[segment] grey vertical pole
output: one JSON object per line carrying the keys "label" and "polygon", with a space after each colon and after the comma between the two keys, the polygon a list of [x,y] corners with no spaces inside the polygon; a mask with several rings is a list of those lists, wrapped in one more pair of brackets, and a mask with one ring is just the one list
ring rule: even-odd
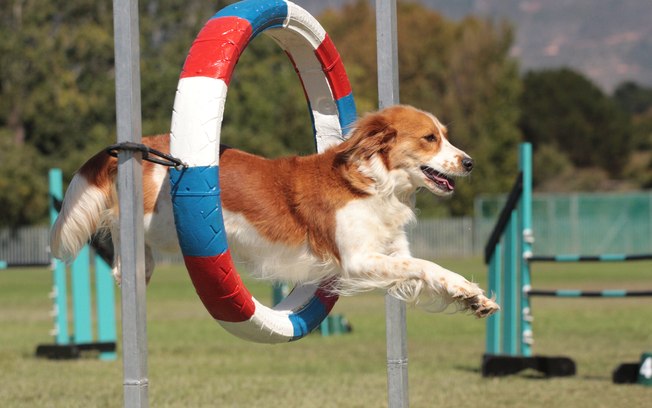
{"label": "grey vertical pole", "polygon": [[[386,312],[387,370],[388,390],[388,408],[405,408],[409,406],[408,389],[407,329],[406,324],[406,307],[404,303],[387,294],[385,298]],[[398,66],[396,0],[376,0],[376,24],[379,106],[380,109],[399,103]]]}
{"label": "grey vertical pole", "polygon": [[[121,288],[122,296],[121,310],[122,322],[124,407],[148,407],[148,399],[145,288],[143,218],[142,166],[140,153],[124,151],[118,154],[118,189],[120,213],[120,247],[122,282]],[[118,142],[141,142],[141,109],[140,88],[138,0],[113,0],[116,78],[117,136]]]}

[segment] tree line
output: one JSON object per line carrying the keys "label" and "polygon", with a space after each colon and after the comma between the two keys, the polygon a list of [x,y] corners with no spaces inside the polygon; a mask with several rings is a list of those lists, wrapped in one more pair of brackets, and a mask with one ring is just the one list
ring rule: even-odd
{"label": "tree line", "polygon": [[[565,69],[520,73],[518,62],[509,55],[514,35],[512,26],[473,17],[453,22],[418,4],[398,2],[400,100],[435,113],[449,128],[451,140],[474,157],[477,166],[470,178],[457,183],[458,191],[453,199],[441,201],[428,194],[417,195],[421,216],[467,215],[473,212],[473,198],[479,194],[503,193],[509,189],[516,172],[516,145],[523,139],[535,143],[536,186],[540,189],[644,188],[652,185],[652,90],[633,83],[623,84],[609,96],[580,73]],[[115,94],[111,3],[88,0],[51,1],[9,0],[0,3],[0,134],[0,226],[16,226],[45,222],[47,215],[47,168],[61,167],[68,180],[79,165],[98,150],[115,142]],[[230,85],[223,126],[223,142],[268,157],[307,152],[313,151],[312,128],[301,86],[291,64],[273,41],[262,34],[246,48]],[[140,0],[142,113],[144,134],[167,133],[178,76],[191,43],[204,22],[230,1],[180,0]],[[328,10],[318,17],[339,49],[352,84],[359,115],[377,107],[375,36],[375,14],[368,1],[360,0],[339,10]]]}

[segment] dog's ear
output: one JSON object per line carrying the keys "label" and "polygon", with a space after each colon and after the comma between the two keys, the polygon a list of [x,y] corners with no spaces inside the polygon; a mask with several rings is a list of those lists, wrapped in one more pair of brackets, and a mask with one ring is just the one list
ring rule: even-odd
{"label": "dog's ear", "polygon": [[341,144],[338,154],[338,158],[340,162],[348,162],[356,160],[369,160],[373,155],[386,152],[396,140],[397,132],[391,125],[382,113],[374,113],[366,116],[359,120],[356,124],[352,135],[348,140]]}

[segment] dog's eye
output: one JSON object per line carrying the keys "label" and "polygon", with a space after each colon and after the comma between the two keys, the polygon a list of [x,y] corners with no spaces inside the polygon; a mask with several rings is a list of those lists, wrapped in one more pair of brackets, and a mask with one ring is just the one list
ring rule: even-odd
{"label": "dog's eye", "polygon": [[424,139],[429,142],[435,142],[437,141],[437,137],[433,134],[430,134],[426,136],[425,135]]}

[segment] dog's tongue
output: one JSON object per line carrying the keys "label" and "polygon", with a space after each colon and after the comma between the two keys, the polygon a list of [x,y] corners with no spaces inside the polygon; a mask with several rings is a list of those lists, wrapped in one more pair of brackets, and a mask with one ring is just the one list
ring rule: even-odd
{"label": "dog's tongue", "polygon": [[446,186],[449,190],[453,190],[455,188],[455,184],[453,179],[451,179],[444,177],[439,176],[435,176],[435,177],[437,180],[439,182],[446,185]]}

